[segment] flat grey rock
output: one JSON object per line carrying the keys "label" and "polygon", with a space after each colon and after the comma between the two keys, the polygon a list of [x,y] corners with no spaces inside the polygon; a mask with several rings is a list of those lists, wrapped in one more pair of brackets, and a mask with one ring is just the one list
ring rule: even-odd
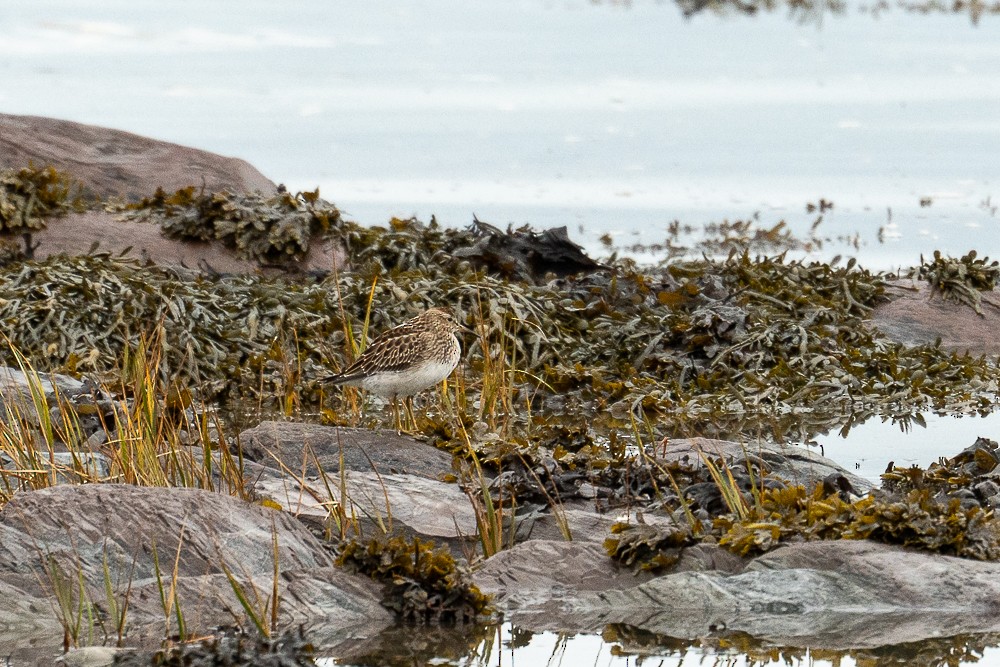
{"label": "flat grey rock", "polygon": [[[399,435],[395,431],[362,429],[293,422],[264,421],[240,434],[240,441],[245,455],[260,464],[276,468],[286,468],[296,474],[318,475],[320,470],[332,475],[340,470],[342,458],[344,469],[364,472],[377,471],[383,474],[398,474],[422,476],[436,479],[452,471],[452,455],[405,435]],[[321,467],[316,466],[317,459]]]}
{"label": "flat grey rock", "polygon": [[345,471],[343,481],[339,474],[328,474],[326,481],[315,478],[300,481],[272,476],[265,477],[256,483],[256,490],[281,505],[283,509],[297,516],[323,520],[328,516],[331,503],[342,504],[350,516],[354,516],[377,527],[403,529],[426,538],[450,540],[474,540],[477,532],[475,514],[468,498],[457,484],[441,482],[416,475],[396,474],[378,474],[371,472]]}
{"label": "flat grey rock", "polygon": [[191,627],[209,628],[245,617],[226,572],[226,568],[262,609],[270,593],[275,569],[274,539],[277,543],[281,624],[285,627],[320,622],[346,630],[358,623],[368,628],[389,625],[392,616],[380,604],[380,587],[369,579],[335,567],[332,553],[299,521],[287,513],[242,501],[230,496],[193,489],[99,484],[79,486],[60,486],[17,494],[0,512],[0,641],[7,627],[1,622],[8,618],[22,639],[60,628],[55,608],[48,598],[54,587],[83,581],[86,599],[107,609],[106,583],[120,602],[129,590],[127,619],[130,637],[163,637],[164,611],[160,597],[160,585],[176,587],[178,603]]}
{"label": "flat grey rock", "polygon": [[677,638],[694,639],[718,632],[743,632],[776,645],[842,648],[883,646],[959,633],[997,632],[1000,622],[995,612],[1000,588],[1000,563],[989,563],[936,555],[868,541],[842,540],[790,544],[727,571],[698,568],[712,557],[707,553],[672,572],[655,577],[630,575],[609,564],[595,544],[530,542],[487,560],[476,576],[481,589],[496,594],[500,606],[512,621],[528,630],[600,633],[607,624],[619,623]]}

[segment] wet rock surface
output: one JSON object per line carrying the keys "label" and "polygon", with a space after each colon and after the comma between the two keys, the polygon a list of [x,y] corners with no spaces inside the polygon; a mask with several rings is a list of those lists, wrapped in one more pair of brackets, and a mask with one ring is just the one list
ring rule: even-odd
{"label": "wet rock surface", "polygon": [[[568,625],[578,631],[598,632],[608,623],[626,623],[671,636],[694,638],[720,631],[741,632],[766,639],[778,645],[810,645],[815,647],[840,648],[893,644],[935,636],[947,627],[949,631],[994,632],[1000,625],[994,613],[1000,565],[932,555],[865,541],[846,540],[789,545],[747,563],[743,571],[735,574],[713,571],[669,573],[630,587],[584,594],[557,605],[562,614],[551,609],[535,616],[529,608],[514,612],[519,622],[539,629],[554,629],[548,619],[558,618],[564,630]],[[961,626],[941,625],[961,619]]]}
{"label": "wet rock surface", "polygon": [[[260,270],[260,263],[243,257],[219,244],[171,239],[164,236],[159,225],[153,223],[124,221],[118,214],[105,211],[88,211],[81,213],[71,213],[64,217],[51,221],[46,228],[33,232],[34,258],[42,259],[61,254],[81,254],[100,253],[189,270],[193,276],[199,273],[218,274],[248,274]],[[332,245],[327,244],[316,249],[305,262],[298,265],[300,271],[328,271],[338,262],[342,262],[341,255]]]}
{"label": "wet rock surface", "polygon": [[263,465],[276,468],[286,467],[295,472],[303,472],[308,476],[316,476],[321,468],[325,473],[337,473],[343,465],[344,470],[414,475],[436,479],[452,470],[452,457],[444,452],[412,438],[389,431],[342,427],[332,428],[315,424],[266,421],[241,433],[241,442],[245,455]]}
{"label": "wet rock surface", "polygon": [[808,487],[831,476],[843,476],[850,485],[854,493],[863,494],[874,486],[867,480],[842,468],[831,460],[806,447],[762,442],[756,442],[751,444],[704,438],[671,439],[655,452],[658,459],[667,462],[682,462],[703,467],[705,457],[720,457],[729,461],[751,460],[760,462],[773,476],[794,484],[801,484]]}

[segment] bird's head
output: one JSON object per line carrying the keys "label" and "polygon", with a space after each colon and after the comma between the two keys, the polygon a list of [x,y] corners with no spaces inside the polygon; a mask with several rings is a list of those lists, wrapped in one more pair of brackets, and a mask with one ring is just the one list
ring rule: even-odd
{"label": "bird's head", "polygon": [[453,333],[460,332],[470,332],[470,330],[459,322],[453,311],[445,307],[435,307],[427,310],[422,316],[431,322]]}

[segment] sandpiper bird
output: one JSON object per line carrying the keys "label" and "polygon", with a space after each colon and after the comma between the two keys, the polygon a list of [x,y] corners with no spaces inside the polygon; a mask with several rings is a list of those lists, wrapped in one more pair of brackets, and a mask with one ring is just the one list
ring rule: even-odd
{"label": "sandpiper bird", "polygon": [[[460,358],[461,348],[455,332],[464,329],[449,310],[442,308],[433,308],[383,333],[372,341],[358,359],[341,373],[324,378],[322,382],[360,387],[383,397],[391,399],[398,429],[401,427],[397,401],[398,396],[407,399],[413,395],[446,379],[456,367]],[[411,407],[407,404],[410,421],[414,423]]]}

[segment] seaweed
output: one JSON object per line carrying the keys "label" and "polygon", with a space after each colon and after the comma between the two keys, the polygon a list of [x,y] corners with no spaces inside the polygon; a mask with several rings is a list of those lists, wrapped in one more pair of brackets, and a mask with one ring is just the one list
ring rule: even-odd
{"label": "seaweed", "polygon": [[[317,380],[346,362],[345,316],[359,325],[372,297],[370,328],[381,331],[431,305],[448,305],[478,332],[463,336],[465,385],[469,406],[477,400],[487,368],[507,368],[508,397],[531,410],[504,408],[504,439],[524,452],[538,443],[563,447],[562,462],[611,464],[603,452],[605,443],[636,444],[635,425],[647,425],[650,439],[696,434],[711,437],[765,437],[780,441],[809,441],[816,433],[854,423],[874,414],[900,418],[924,410],[986,413],[996,406],[998,387],[997,361],[952,353],[933,345],[906,347],[889,340],[864,323],[884,291],[884,279],[852,265],[840,266],[737,255],[722,261],[685,261],[650,270],[619,262],[612,271],[564,277],[535,285],[484,273],[448,254],[464,233],[401,221],[391,230],[365,230],[365,239],[346,223],[339,231],[368,249],[354,248],[355,270],[331,276],[203,276],[103,255],[16,262],[0,268],[0,321],[16,345],[40,366],[78,373],[111,372],[131,338],[163,323],[163,372],[197,389],[204,398],[247,397],[256,403],[280,397],[284,405],[327,406],[337,415],[341,392],[329,397]],[[427,428],[440,446],[461,449],[464,439],[445,415],[430,413]],[[475,444],[489,445],[490,430],[474,430]],[[579,414],[597,415],[584,424]]]}
{"label": "seaweed", "polygon": [[82,185],[71,176],[50,166],[41,167],[29,166],[19,169],[0,170],[0,232],[29,232],[46,228],[46,219],[66,215],[70,210],[82,208]]}
{"label": "seaweed", "polygon": [[976,506],[964,507],[959,498],[939,499],[926,490],[913,490],[901,496],[876,492],[850,502],[835,494],[826,494],[821,484],[810,493],[801,485],[778,490],[765,490],[749,518],[741,519],[725,516],[716,518],[712,526],[719,536],[718,543],[741,556],[763,553],[790,539],[867,539],[978,560],[995,560],[1000,558],[1000,524],[990,512]]}
{"label": "seaweed", "polygon": [[617,523],[612,526],[612,536],[605,539],[603,546],[613,560],[638,571],[660,572],[672,568],[680,558],[682,548],[697,543],[690,527],[682,524],[665,528],[656,528],[643,524],[633,524]]}
{"label": "seaweed", "polygon": [[978,258],[974,249],[959,259],[942,256],[941,251],[935,250],[932,261],[926,262],[921,255],[921,265],[914,272],[917,278],[930,282],[932,294],[940,294],[945,298],[971,306],[978,314],[983,315],[981,306],[982,302],[981,292],[994,290],[1000,279],[1000,262],[996,261],[990,262],[988,257]]}
{"label": "seaweed", "polygon": [[0,265],[12,262],[24,257],[33,258],[36,246],[32,242],[32,232],[45,229],[48,220],[66,215],[70,210],[80,210],[84,208],[82,184],[71,176],[50,166],[40,168],[30,164],[20,169],[9,169],[0,171],[0,234],[20,234],[25,246],[19,247],[8,239],[3,239],[0,248]]}
{"label": "seaweed", "polygon": [[241,257],[273,265],[291,265],[304,259],[314,244],[328,238],[341,222],[340,212],[335,206],[321,199],[318,191],[291,194],[283,190],[272,196],[255,193],[206,192],[189,185],[169,195],[160,188],[150,197],[124,207],[125,219],[158,223],[168,238],[205,242],[218,241]]}
{"label": "seaweed", "polygon": [[492,613],[489,600],[470,580],[468,570],[458,563],[447,548],[417,538],[387,537],[365,541],[347,540],[337,546],[337,564],[351,571],[363,573],[385,584],[385,595],[382,604],[402,619],[421,623],[470,622]]}

